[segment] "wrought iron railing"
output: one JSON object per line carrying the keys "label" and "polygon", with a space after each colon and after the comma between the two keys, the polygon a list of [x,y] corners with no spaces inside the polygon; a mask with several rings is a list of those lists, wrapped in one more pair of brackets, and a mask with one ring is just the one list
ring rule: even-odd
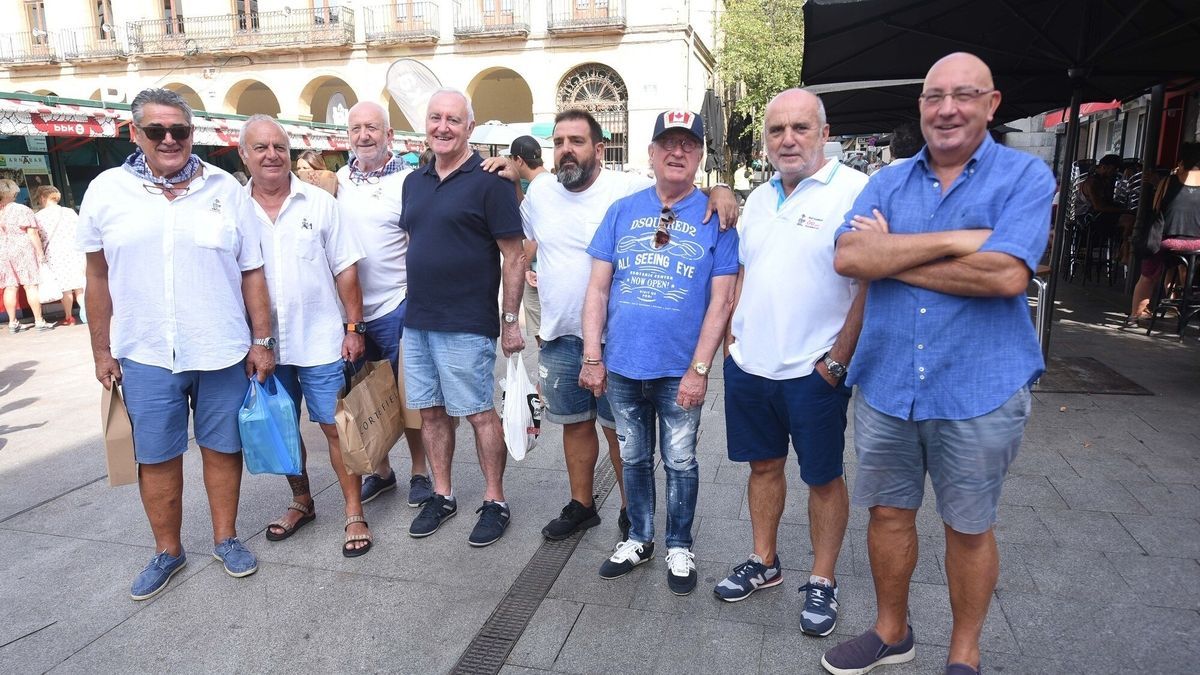
{"label": "wrought iron railing", "polygon": [[29,32],[0,34],[0,64],[8,64],[12,65],[25,64],[52,63],[58,59],[54,48],[55,34],[40,30]]}
{"label": "wrought iron railing", "polygon": [[437,41],[440,35],[440,22],[437,2],[415,2],[398,0],[387,4],[364,8],[365,42],[374,44],[402,42],[422,42]]}
{"label": "wrought iron railing", "polygon": [[348,45],[354,42],[353,9],[346,7],[290,9],[277,11],[194,17],[179,16],[168,19],[136,21],[129,24],[130,51],[140,54],[166,54],[258,49],[281,46]]}
{"label": "wrought iron railing", "polygon": [[548,0],[548,31],[553,33],[593,31],[611,29],[625,29],[626,23],[625,0]]}
{"label": "wrought iron railing", "polygon": [[529,0],[454,0],[454,33],[457,38],[462,39],[514,36],[528,36],[530,29],[530,19]]}
{"label": "wrought iron railing", "polygon": [[106,24],[100,27],[88,27],[60,30],[58,34],[59,53],[64,60],[79,60],[117,58],[125,56],[127,52],[124,42],[124,29]]}

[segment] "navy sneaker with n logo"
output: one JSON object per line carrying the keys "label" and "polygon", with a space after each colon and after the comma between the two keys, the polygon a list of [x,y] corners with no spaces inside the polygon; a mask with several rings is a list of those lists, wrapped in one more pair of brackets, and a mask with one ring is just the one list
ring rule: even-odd
{"label": "navy sneaker with n logo", "polygon": [[761,588],[767,588],[779,585],[783,580],[780,559],[777,553],[774,557],[774,563],[770,566],[765,565],[758,555],[752,554],[747,561],[735,566],[731,574],[720,582],[714,589],[714,593],[721,599],[729,602],[736,602],[748,597],[755,591]]}
{"label": "navy sneaker with n logo", "polygon": [[808,583],[798,589],[805,595],[804,607],[801,614],[800,623],[801,631],[806,634],[819,637],[823,637],[832,633],[836,625],[838,612],[837,589],[836,582],[813,574]]}

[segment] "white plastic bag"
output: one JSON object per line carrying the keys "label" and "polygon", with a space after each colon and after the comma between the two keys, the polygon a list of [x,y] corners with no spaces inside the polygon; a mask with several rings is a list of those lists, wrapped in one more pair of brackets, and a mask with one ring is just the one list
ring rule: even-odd
{"label": "white plastic bag", "polygon": [[508,358],[507,373],[504,383],[504,395],[502,411],[502,420],[505,443],[511,456],[518,461],[524,458],[527,452],[534,447],[536,439],[540,431],[540,402],[535,388],[524,367],[522,356],[519,352]]}

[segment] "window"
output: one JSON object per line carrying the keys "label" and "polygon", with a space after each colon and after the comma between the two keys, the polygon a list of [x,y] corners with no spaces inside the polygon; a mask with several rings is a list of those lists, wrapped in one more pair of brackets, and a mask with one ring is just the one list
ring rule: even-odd
{"label": "window", "polygon": [[48,44],[48,33],[46,27],[46,19],[45,4],[43,0],[25,0],[25,6],[28,28],[31,34],[33,44],[40,45],[44,45]]}
{"label": "window", "polygon": [[184,33],[184,18],[182,13],[182,9],[183,0],[163,0],[163,15],[165,26],[164,32],[167,34]]}
{"label": "window", "polygon": [[628,161],[627,143],[628,113],[628,92],[623,79],[612,69],[602,64],[592,63],[578,67],[567,74],[559,85],[557,107],[559,112],[577,107],[592,114],[606,134],[604,164],[607,168],[621,170]]}
{"label": "window", "polygon": [[257,0],[234,0],[234,6],[238,19],[238,29],[244,31],[251,29],[255,30],[259,29],[258,4]]}
{"label": "window", "polygon": [[111,0],[96,0],[95,5],[95,15],[96,19],[95,26],[97,39],[101,41],[110,41],[116,39],[115,30],[115,25],[111,5]]}

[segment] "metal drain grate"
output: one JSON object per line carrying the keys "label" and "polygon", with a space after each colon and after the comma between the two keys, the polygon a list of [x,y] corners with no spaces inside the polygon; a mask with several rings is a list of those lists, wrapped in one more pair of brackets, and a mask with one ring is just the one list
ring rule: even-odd
{"label": "metal drain grate", "polygon": [[[461,656],[451,672],[457,675],[492,675],[499,673],[512,649],[576,548],[584,533],[579,532],[566,539],[558,541],[544,541],[518,576],[504,597]],[[595,474],[596,504],[602,504],[615,485],[615,473],[610,464],[603,455]]]}

